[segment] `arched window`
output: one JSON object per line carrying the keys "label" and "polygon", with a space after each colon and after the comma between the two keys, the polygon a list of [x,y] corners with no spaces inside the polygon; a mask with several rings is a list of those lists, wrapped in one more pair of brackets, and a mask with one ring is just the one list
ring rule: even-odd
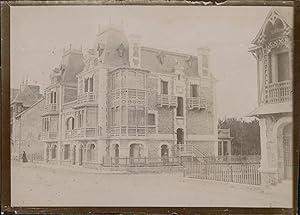
{"label": "arched window", "polygon": [[67,120],[67,130],[73,130],[74,128],[74,118],[73,117],[69,117]]}
{"label": "arched window", "polygon": [[96,159],[96,153],[95,144],[91,144],[88,149],[87,152],[87,160],[90,161],[95,161]]}

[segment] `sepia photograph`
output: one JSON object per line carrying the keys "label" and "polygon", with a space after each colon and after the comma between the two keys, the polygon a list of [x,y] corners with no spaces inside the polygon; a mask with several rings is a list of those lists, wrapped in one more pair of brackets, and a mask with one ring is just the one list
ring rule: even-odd
{"label": "sepia photograph", "polygon": [[293,7],[271,6],[220,6],[200,7],[186,6],[91,5],[57,6],[10,6],[10,129],[11,173],[11,206],[16,207],[236,207],[259,208],[293,208],[293,132],[292,108],[293,70]]}

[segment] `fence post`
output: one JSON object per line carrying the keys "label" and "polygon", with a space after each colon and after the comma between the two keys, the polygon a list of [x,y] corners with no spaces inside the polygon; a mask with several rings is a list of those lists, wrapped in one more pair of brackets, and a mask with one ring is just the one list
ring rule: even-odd
{"label": "fence post", "polygon": [[145,168],[147,163],[146,159],[146,155],[144,159],[145,163]]}
{"label": "fence post", "polygon": [[125,165],[127,168],[127,156],[125,159]]}
{"label": "fence post", "polygon": [[102,165],[104,165],[104,156],[102,156]]}
{"label": "fence post", "polygon": [[231,177],[231,182],[233,182],[233,171],[232,167],[233,167],[231,163],[230,167]]}
{"label": "fence post", "polygon": [[111,166],[113,166],[113,159],[112,161],[113,158],[111,156]]}

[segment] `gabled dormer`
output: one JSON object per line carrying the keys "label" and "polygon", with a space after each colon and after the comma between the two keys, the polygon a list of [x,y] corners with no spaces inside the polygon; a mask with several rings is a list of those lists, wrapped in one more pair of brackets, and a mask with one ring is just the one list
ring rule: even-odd
{"label": "gabled dormer", "polygon": [[292,30],[293,27],[291,10],[289,8],[272,8],[268,14],[260,30],[252,42],[254,46],[250,48],[250,52],[253,54],[257,61],[258,67],[258,101],[259,105],[266,104],[281,103],[291,101],[292,97],[292,54],[293,50],[292,43],[293,39]]}

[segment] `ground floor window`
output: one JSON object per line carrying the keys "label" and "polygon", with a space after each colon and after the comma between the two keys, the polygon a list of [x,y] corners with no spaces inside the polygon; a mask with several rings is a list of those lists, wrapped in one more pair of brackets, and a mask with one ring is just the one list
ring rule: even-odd
{"label": "ground floor window", "polygon": [[51,155],[52,159],[56,159],[57,155],[57,146],[55,145],[52,146],[52,151]]}
{"label": "ground floor window", "polygon": [[64,146],[64,159],[67,160],[70,158],[70,146],[71,145],[67,144],[65,145]]}
{"label": "ground floor window", "polygon": [[95,161],[96,159],[96,153],[95,144],[91,144],[88,148],[87,153],[87,160],[90,161]]}

